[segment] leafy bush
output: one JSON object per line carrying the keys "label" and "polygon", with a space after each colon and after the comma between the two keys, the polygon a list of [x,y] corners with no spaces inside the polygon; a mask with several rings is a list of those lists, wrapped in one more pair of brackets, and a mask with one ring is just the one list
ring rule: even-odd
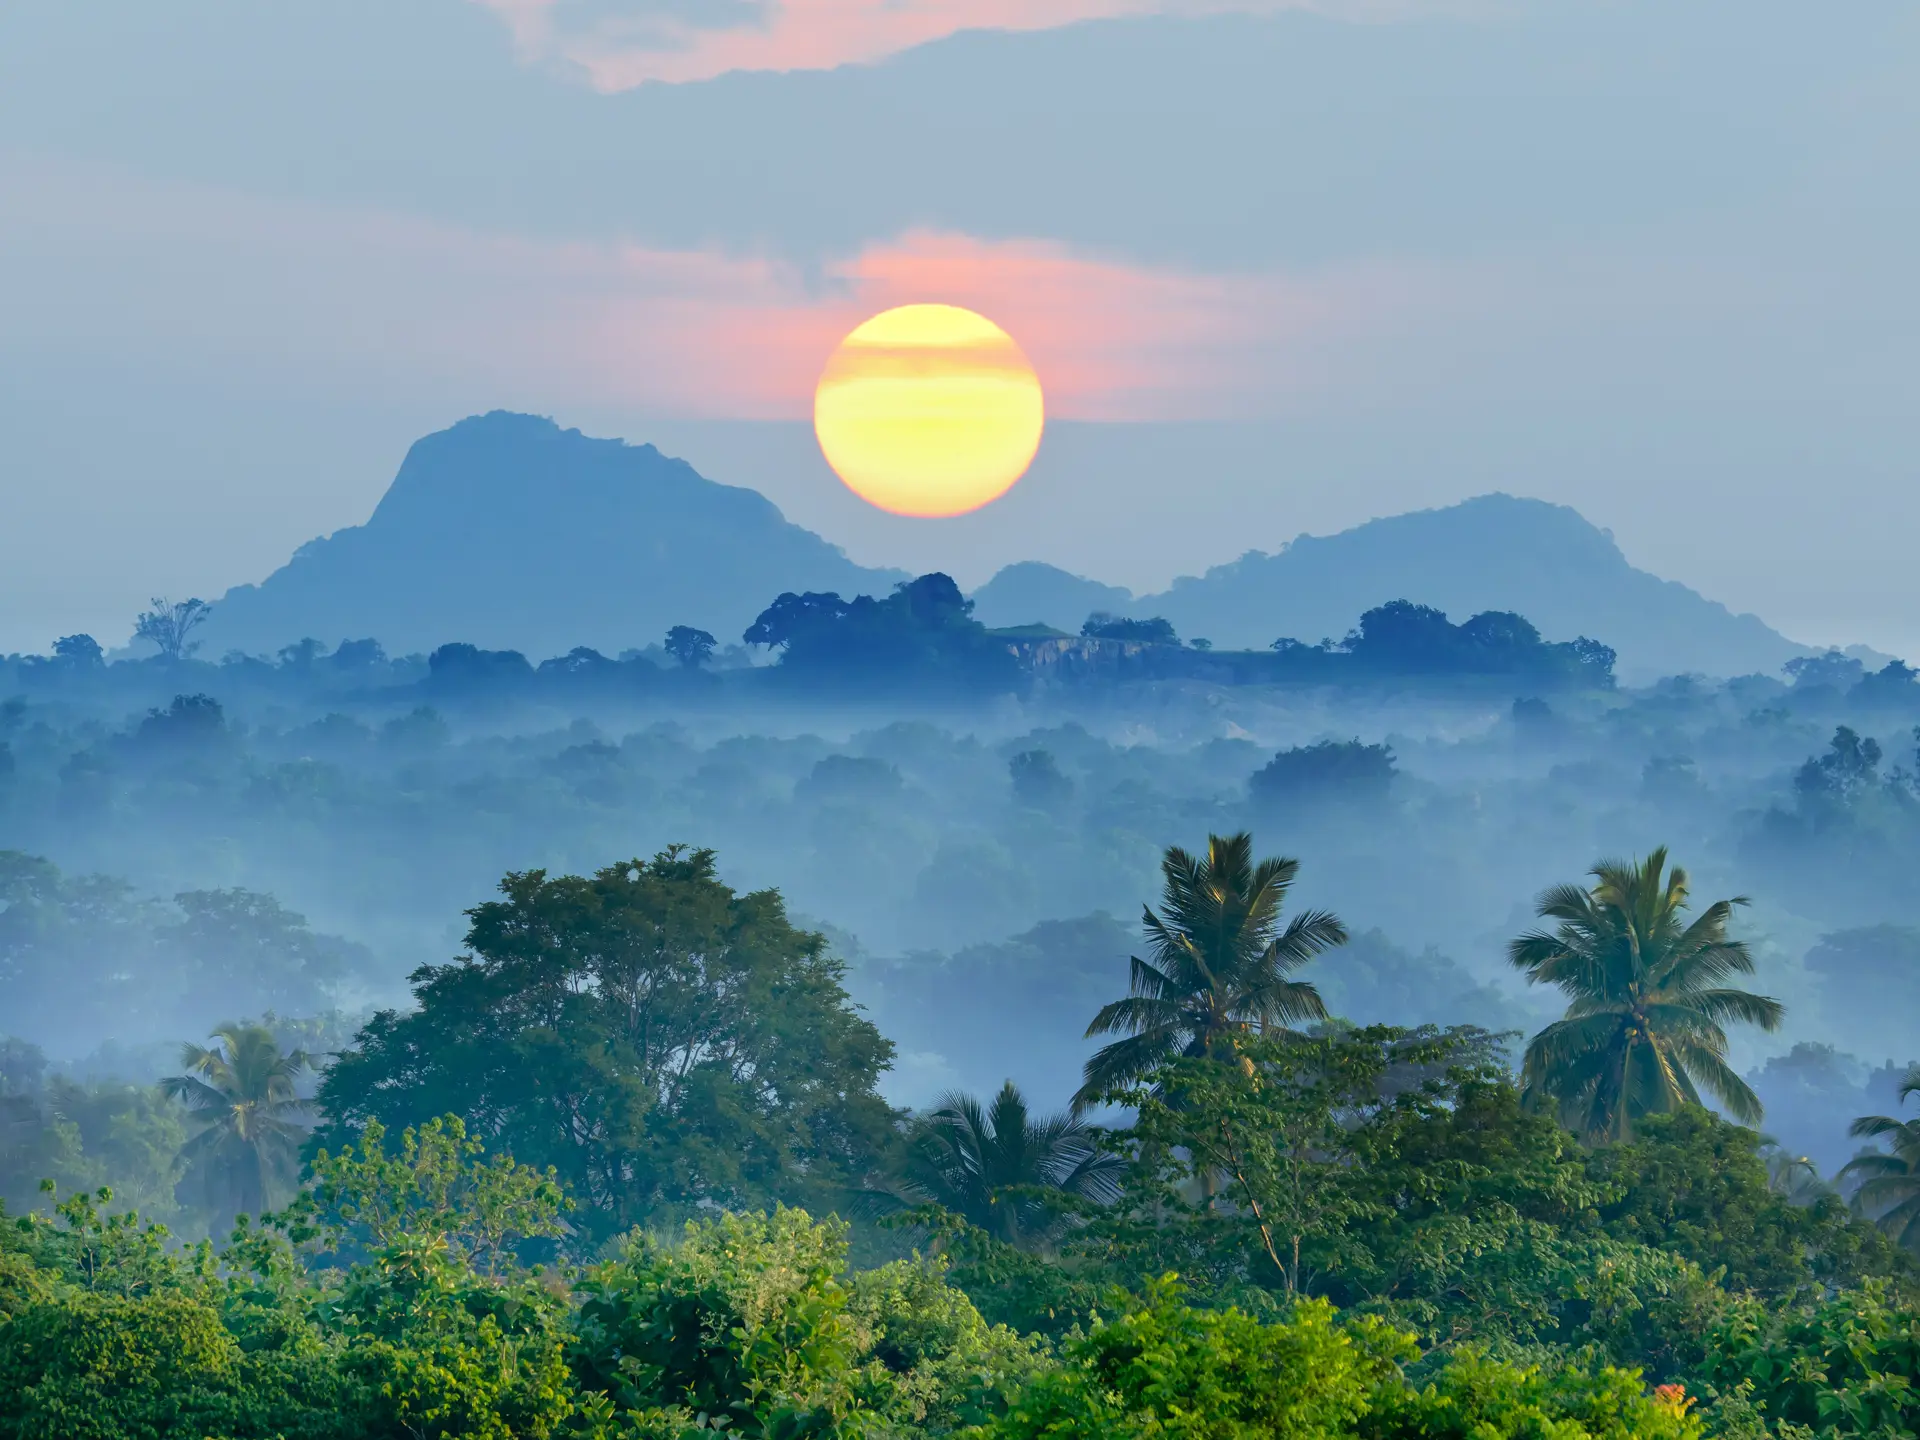
{"label": "leafy bush", "polygon": [[1743,1302],[1714,1335],[1702,1371],[1714,1386],[1737,1402],[1735,1409],[1785,1440],[1795,1436],[1856,1436],[1890,1440],[1920,1431],[1920,1310],[1895,1303],[1883,1284],[1876,1284],[1784,1310],[1755,1301]]}
{"label": "leafy bush", "polygon": [[1342,1325],[1325,1302],[1303,1302],[1285,1324],[1264,1324],[1237,1309],[1203,1310],[1188,1306],[1172,1276],[1150,1284],[1142,1299],[1067,1343],[1059,1368],[1039,1377],[987,1433],[996,1440],[1279,1440],[1353,1433],[1375,1390],[1396,1377],[1396,1361],[1413,1356],[1412,1340],[1373,1320]]}

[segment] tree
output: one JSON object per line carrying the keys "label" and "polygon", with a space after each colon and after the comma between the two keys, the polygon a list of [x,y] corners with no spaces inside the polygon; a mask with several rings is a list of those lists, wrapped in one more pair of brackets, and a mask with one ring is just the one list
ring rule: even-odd
{"label": "tree", "polygon": [[1013,651],[972,616],[973,606],[950,577],[936,571],[899,584],[884,599],[861,595],[848,602],[835,593],[781,594],[742,635],[746,643],[782,649],[779,674],[787,684],[912,691],[922,695],[941,689],[975,693],[1016,688],[1022,676]]}
{"label": "tree", "polygon": [[[1179,643],[1177,633],[1171,622],[1161,617],[1134,619],[1117,616],[1101,610],[1090,615],[1082,626],[1081,637],[1141,644],[1156,644],[1175,645]],[[1206,642],[1194,642],[1202,646]]]}
{"label": "tree", "polygon": [[428,680],[431,687],[440,691],[500,691],[522,686],[536,673],[523,654],[513,650],[489,651],[464,642],[453,642],[438,647],[428,657]]}
{"label": "tree", "polygon": [[[1885,1115],[1860,1117],[1850,1127],[1851,1136],[1886,1141],[1886,1152],[1862,1152],[1841,1169],[1840,1178],[1859,1182],[1853,1201],[1861,1212],[1869,1216],[1901,1246],[1920,1255],[1920,1118],[1904,1121]],[[1920,1063],[1910,1067],[1901,1081],[1898,1098],[1902,1103],[1920,1091]]]}
{"label": "tree", "polygon": [[1053,755],[1043,748],[1016,753],[1009,762],[1008,768],[1014,796],[1023,804],[1042,810],[1069,802],[1075,789],[1072,780],[1061,771]]}
{"label": "tree", "polygon": [[1026,1247],[1042,1244],[1057,1231],[1061,1217],[1048,1192],[1098,1203],[1108,1203],[1118,1195],[1119,1158],[1102,1150],[1087,1127],[1070,1113],[1034,1119],[1021,1092],[1008,1080],[989,1106],[960,1092],[944,1096],[936,1109],[912,1123],[899,1184],[905,1198],[935,1203],[1005,1243]]}
{"label": "tree", "polygon": [[1311,958],[1345,942],[1348,932],[1337,917],[1319,910],[1302,912],[1281,929],[1280,912],[1298,869],[1297,860],[1273,857],[1254,865],[1251,834],[1242,832],[1229,837],[1211,836],[1204,861],[1175,846],[1168,849],[1163,859],[1163,915],[1144,906],[1143,921],[1152,959],[1131,958],[1131,995],[1102,1007],[1087,1029],[1087,1035],[1126,1034],[1129,1038],[1104,1045],[1086,1064],[1083,1085],[1073,1100],[1077,1109],[1092,1103],[1104,1092],[1137,1079],[1176,1054],[1219,1057],[1235,1036],[1326,1017],[1325,1007],[1315,986],[1288,977]]}
{"label": "tree", "polygon": [[1837,727],[1825,754],[1808,759],[1794,775],[1793,786],[1802,809],[1825,813],[1843,810],[1880,785],[1879,765],[1884,755],[1878,742],[1844,725]]}
{"label": "tree", "polygon": [[1678,1254],[1710,1271],[1719,1270],[1726,1288],[1782,1301],[1903,1269],[1885,1238],[1848,1213],[1846,1206],[1812,1174],[1815,1190],[1783,1194],[1774,1179],[1803,1184],[1810,1167],[1777,1165],[1763,1137],[1694,1105],[1671,1114],[1646,1116],[1630,1141],[1593,1150],[1588,1169],[1596,1184],[1614,1193],[1596,1205],[1603,1228],[1613,1237]]}
{"label": "tree", "polygon": [[828,628],[847,614],[852,607],[835,592],[808,592],[804,594],[784,592],[756,618],[756,622],[743,633],[743,643],[775,649],[786,649],[800,636]]}
{"label": "tree", "polygon": [[675,847],[583,877],[511,872],[500,884],[502,898],[469,910],[468,954],[412,973],[416,1009],[379,1012],[327,1072],[318,1097],[329,1122],[318,1141],[336,1149],[372,1119],[396,1130],[450,1113],[527,1164],[554,1169],[582,1207],[574,1225],[589,1245],[670,1209],[751,1205],[777,1198],[832,1202],[863,1183],[892,1138],[893,1113],[873,1088],[893,1049],[850,1002],[823,937],[792,926],[778,891],[739,894],[718,879],[714,852]]}
{"label": "tree", "polygon": [[709,660],[717,644],[715,637],[706,631],[682,625],[670,627],[665,638],[664,648],[685,669],[698,669]]}
{"label": "tree", "polygon": [[1249,780],[1249,793],[1256,805],[1305,807],[1343,803],[1378,806],[1387,800],[1397,773],[1393,750],[1385,744],[1363,744],[1358,738],[1345,742],[1325,741],[1281,751]]}
{"label": "tree", "polygon": [[161,658],[169,662],[177,662],[198,651],[199,644],[189,640],[191,632],[208,618],[212,606],[197,598],[174,602],[157,596],[150,600],[151,609],[140,613],[135,620],[134,638],[154,644]]}
{"label": "tree", "polygon": [[564,1214],[572,1206],[553,1178],[497,1153],[489,1159],[458,1117],[446,1116],[402,1133],[397,1153],[387,1154],[384,1128],[370,1120],[357,1141],[334,1156],[322,1150],[313,1158],[311,1185],[297,1196],[284,1218],[294,1232],[337,1253],[350,1244],[365,1254],[426,1240],[458,1262],[493,1280],[513,1268],[516,1247],[531,1239],[560,1237],[566,1230]]}
{"label": "tree", "polygon": [[162,1080],[163,1092],[184,1104],[200,1127],[181,1149],[180,1161],[199,1175],[215,1213],[261,1215],[267,1211],[275,1183],[294,1159],[306,1131],[304,1103],[296,1095],[296,1080],[309,1063],[302,1051],[282,1053],[271,1032],[262,1025],[226,1023],[213,1031],[214,1047],[183,1046],[182,1066],[187,1073]]}
{"label": "tree", "polygon": [[232,738],[226,724],[223,709],[217,700],[207,694],[175,695],[167,709],[151,708],[133,735],[134,746],[149,753],[177,755],[184,752],[205,752]]}
{"label": "tree", "polygon": [[1570,999],[1567,1014],[1533,1037],[1524,1056],[1521,1085],[1530,1104],[1555,1106],[1566,1123],[1593,1139],[1624,1139],[1640,1117],[1701,1103],[1702,1088],[1744,1124],[1757,1124],[1763,1111],[1758,1097],[1726,1062],[1725,1021],[1751,1023],[1771,1032],[1785,1014],[1779,1001],[1722,984],[1732,976],[1753,974],[1754,962],[1744,943],[1730,939],[1726,930],[1735,906],[1747,904],[1744,896],[1715,902],[1689,924],[1684,920],[1690,888],[1685,870],[1668,866],[1664,847],[1640,862],[1603,861],[1590,872],[1597,882],[1590,890],[1561,885],[1542,893],[1536,913],[1558,923],[1555,931],[1531,931],[1510,942],[1509,959],[1534,984],[1556,984]]}
{"label": "tree", "polygon": [[104,664],[104,654],[102,648],[92,636],[82,633],[61,637],[54,641],[52,651],[56,660],[74,669],[94,670]]}
{"label": "tree", "polygon": [[310,673],[316,662],[327,653],[324,643],[312,637],[305,637],[295,643],[283,647],[276,653],[280,667],[304,674]]}
{"label": "tree", "polygon": [[182,892],[173,898],[182,918],[178,924],[160,926],[155,934],[174,970],[170,980],[181,1000],[180,1013],[199,1013],[243,1004],[248,1010],[272,1009],[284,1014],[310,1014],[330,1007],[337,989],[355,973],[366,974],[372,967],[372,955],[364,947],[338,937],[313,933],[304,916],[284,908],[272,895],[237,889]]}
{"label": "tree", "polygon": [[1830,650],[1820,655],[1796,657],[1787,661],[1781,668],[1789,677],[1795,689],[1805,690],[1827,688],[1843,691],[1851,689],[1864,675],[1864,666],[1861,661],[1838,650]]}

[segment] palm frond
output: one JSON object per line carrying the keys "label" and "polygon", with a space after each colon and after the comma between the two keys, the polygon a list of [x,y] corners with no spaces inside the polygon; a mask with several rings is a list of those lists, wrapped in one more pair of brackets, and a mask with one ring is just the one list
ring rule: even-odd
{"label": "palm frond", "polygon": [[1179,1050],[1178,1038],[1168,1030],[1155,1030],[1131,1036],[1103,1047],[1086,1061],[1083,1071],[1083,1084],[1073,1097],[1071,1104],[1075,1113],[1082,1112],[1103,1094],[1140,1080]]}
{"label": "palm frond", "polygon": [[1737,989],[1696,989],[1676,994],[1662,989],[1645,1007],[1647,1017],[1678,1026],[1688,1023],[1718,1026],[1724,1023],[1747,1023],[1769,1032],[1777,1030],[1784,1020],[1785,1008],[1780,1000]]}
{"label": "palm frond", "polygon": [[1672,1050],[1687,1074],[1699,1088],[1714,1096],[1734,1120],[1751,1127],[1757,1127],[1764,1117],[1764,1107],[1758,1096],[1741,1076],[1726,1063],[1721,1054],[1711,1047],[1692,1040],[1672,1041]]}
{"label": "palm frond", "polygon": [[1138,1034],[1153,1030],[1175,1031],[1182,1027],[1186,1014],[1177,1003],[1168,999],[1131,996],[1107,1004],[1097,1013],[1085,1032],[1087,1038],[1102,1034],[1125,1033]]}
{"label": "palm frond", "polygon": [[1265,967],[1275,974],[1288,973],[1327,951],[1346,944],[1349,937],[1347,929],[1337,916],[1325,911],[1308,910],[1293,918],[1283,933],[1268,944],[1262,957]]}

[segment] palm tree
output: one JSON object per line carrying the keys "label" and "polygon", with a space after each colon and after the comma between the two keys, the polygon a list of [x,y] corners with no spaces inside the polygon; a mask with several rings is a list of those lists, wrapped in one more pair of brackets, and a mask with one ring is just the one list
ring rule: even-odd
{"label": "palm tree", "polygon": [[306,1128],[303,1102],[296,1096],[295,1081],[310,1061],[303,1050],[282,1053],[271,1031],[262,1025],[227,1023],[213,1030],[214,1047],[184,1045],[181,1064],[186,1073],[162,1080],[163,1092],[185,1105],[199,1126],[180,1151],[181,1162],[200,1175],[215,1209],[231,1214],[259,1215],[268,1208],[272,1178],[292,1161]]}
{"label": "palm tree", "polygon": [[1591,1139],[1625,1139],[1637,1118],[1700,1103],[1701,1089],[1715,1097],[1737,1121],[1755,1126],[1763,1113],[1758,1096],[1726,1063],[1725,1022],[1745,1022],[1774,1031],[1785,1013],[1779,1001],[1721,983],[1755,970],[1748,948],[1726,934],[1734,907],[1748,903],[1743,897],[1716,901],[1689,924],[1684,919],[1689,891],[1686,871],[1668,865],[1663,847],[1639,863],[1606,860],[1593,868],[1594,887],[1558,886],[1541,895],[1537,914],[1558,923],[1554,932],[1532,931],[1511,941],[1509,959],[1532,983],[1558,985],[1571,999],[1565,1016],[1536,1035],[1524,1053],[1522,1091],[1530,1104],[1556,1106],[1565,1122]]}
{"label": "palm tree", "polygon": [[988,1107],[971,1095],[950,1092],[933,1112],[916,1120],[910,1131],[898,1189],[906,1199],[936,1203],[1005,1242],[1025,1246],[1042,1245],[1056,1233],[1061,1220],[1046,1191],[1106,1204],[1118,1196],[1121,1159],[1100,1149],[1090,1129],[1070,1114],[1034,1119],[1020,1090],[1009,1080]]}
{"label": "palm tree", "polygon": [[1323,1001],[1314,985],[1289,978],[1303,963],[1348,939],[1344,925],[1329,912],[1305,911],[1281,929],[1280,913],[1299,866],[1295,859],[1270,858],[1254,864],[1251,836],[1244,831],[1229,837],[1211,836],[1204,861],[1175,846],[1163,856],[1163,915],[1146,906],[1143,921],[1152,959],[1131,958],[1131,995],[1102,1007],[1085,1034],[1125,1034],[1129,1037],[1104,1046],[1085,1064],[1084,1083],[1072,1102],[1079,1111],[1110,1090],[1140,1078],[1168,1059],[1222,1054],[1235,1035],[1326,1017]]}
{"label": "palm tree", "polygon": [[[1852,1202],[1860,1212],[1869,1216],[1902,1247],[1920,1253],[1920,1118],[1904,1122],[1889,1116],[1871,1116],[1858,1118],[1849,1129],[1852,1136],[1888,1140],[1888,1152],[1863,1152],[1841,1169],[1839,1178],[1861,1180]],[[1910,1067],[1902,1080],[1898,1098],[1901,1103],[1920,1091],[1920,1062]]]}
{"label": "palm tree", "polygon": [[1766,1167],[1770,1191],[1795,1207],[1807,1207],[1834,1193],[1821,1175],[1818,1167],[1810,1157],[1793,1155],[1772,1136],[1763,1136],[1759,1153]]}

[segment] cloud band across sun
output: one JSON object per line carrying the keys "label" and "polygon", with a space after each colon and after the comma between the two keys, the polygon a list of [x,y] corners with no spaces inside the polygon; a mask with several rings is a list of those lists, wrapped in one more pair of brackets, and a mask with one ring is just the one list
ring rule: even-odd
{"label": "cloud band across sun", "polygon": [[1038,450],[1044,427],[1044,397],[1038,376],[1014,339],[985,316],[953,305],[920,303],[891,308],[857,326],[830,355],[815,392],[815,431],[825,458],[849,489],[879,508],[897,514],[928,518],[961,515],[996,500],[1023,476]]}

